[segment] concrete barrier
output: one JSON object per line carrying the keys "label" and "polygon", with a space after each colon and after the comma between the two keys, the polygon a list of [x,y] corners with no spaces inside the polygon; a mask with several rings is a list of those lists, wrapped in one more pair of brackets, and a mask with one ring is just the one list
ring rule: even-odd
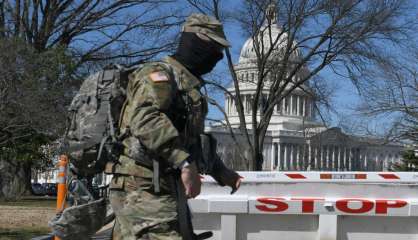
{"label": "concrete barrier", "polygon": [[204,176],[202,193],[198,198],[188,201],[193,213],[193,223],[196,232],[207,231],[213,231],[214,235],[211,239],[224,240],[335,240],[395,240],[418,239],[418,173],[390,172],[239,172],[244,177],[241,188],[233,195],[229,195],[229,189],[220,187],[208,176]]}

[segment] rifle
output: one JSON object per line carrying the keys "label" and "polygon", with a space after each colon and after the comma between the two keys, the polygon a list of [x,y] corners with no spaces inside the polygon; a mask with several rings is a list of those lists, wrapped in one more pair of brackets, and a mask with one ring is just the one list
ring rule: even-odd
{"label": "rifle", "polygon": [[181,181],[180,171],[176,171],[170,174],[173,179],[173,183],[175,184],[175,188],[177,203],[178,220],[180,232],[184,240],[203,240],[212,237],[213,233],[209,231],[208,232],[204,232],[200,234],[195,234],[193,230],[193,226],[191,220],[191,216],[190,211],[185,194],[185,190]]}

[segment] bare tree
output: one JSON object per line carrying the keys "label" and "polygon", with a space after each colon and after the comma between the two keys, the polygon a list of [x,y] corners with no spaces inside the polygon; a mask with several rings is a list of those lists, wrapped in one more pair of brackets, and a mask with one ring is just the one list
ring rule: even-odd
{"label": "bare tree", "polygon": [[[29,176],[30,185],[30,168],[40,157],[40,145],[54,140],[62,133],[65,126],[66,107],[74,92],[83,77],[82,73],[87,73],[88,67],[93,64],[114,61],[129,63],[150,59],[173,48],[175,40],[173,28],[179,25],[183,20],[182,12],[174,0],[87,0],[83,1],[73,0],[0,0],[0,75],[0,166],[8,166],[2,172],[11,173],[8,178],[5,173],[0,176],[0,185],[5,186],[12,181],[20,182],[20,178],[13,172],[22,171],[22,176]],[[2,193],[0,188],[0,198]]]}
{"label": "bare tree", "polygon": [[[324,0],[281,0],[277,1],[267,0],[244,0],[242,9],[236,12],[236,18],[241,25],[243,30],[252,40],[251,45],[256,57],[255,63],[257,70],[257,75],[253,83],[256,89],[251,104],[251,121],[246,122],[242,96],[240,92],[239,79],[229,50],[225,51],[235,90],[230,96],[234,101],[240,121],[240,132],[245,138],[244,146],[251,150],[250,169],[261,170],[263,161],[263,146],[267,129],[276,106],[297,89],[304,91],[314,97],[319,97],[312,90],[310,81],[323,70],[327,69],[352,81],[356,85],[369,79],[361,79],[370,67],[388,61],[384,45],[401,46],[411,34],[416,26],[409,18],[415,9],[415,5],[407,0],[391,0],[387,1],[367,0],[348,0],[344,1]],[[211,7],[201,1],[188,1],[195,7],[204,12],[210,12],[219,19],[224,15],[219,0],[213,0]]]}
{"label": "bare tree", "polygon": [[[402,61],[397,61],[393,64],[382,63],[377,70],[368,76],[374,80],[361,85],[359,89],[361,96],[361,102],[356,109],[366,120],[362,122],[369,123],[371,119],[387,119],[385,129],[381,129],[380,133],[373,133],[382,135],[386,138],[386,142],[400,142],[412,144],[418,144],[418,55],[417,46],[408,48],[409,53],[402,54]],[[363,126],[368,130],[371,126]],[[410,53],[415,54],[411,57]]]}
{"label": "bare tree", "polygon": [[[171,49],[175,39],[170,30],[173,26],[178,26],[182,20],[181,14],[173,6],[174,0],[127,0],[115,1],[89,0],[83,1],[67,0],[63,1],[53,0],[18,0],[12,1],[0,0],[0,37],[6,45],[15,42],[22,51],[9,54],[14,48],[7,49],[2,59],[2,70],[8,73],[3,76],[0,92],[3,106],[11,105],[6,99],[16,99],[10,98],[12,90],[28,93],[23,89],[18,89],[29,85],[30,81],[37,79],[39,88],[31,88],[31,94],[38,90],[44,90],[40,87],[56,87],[55,91],[50,90],[43,100],[39,98],[34,99],[30,102],[20,102],[19,106],[26,106],[28,112],[33,113],[35,109],[30,107],[36,102],[41,108],[48,109],[50,115],[64,115],[65,107],[72,95],[70,86],[63,83],[70,83],[74,73],[78,73],[87,66],[85,63],[109,61],[118,61],[130,62],[140,60],[146,60]],[[0,127],[0,145],[16,138],[23,137],[27,134],[10,136],[12,132],[16,133],[30,125],[34,131],[44,131],[46,127],[36,128],[34,119],[42,119],[43,111],[30,115],[31,120],[21,125],[22,119],[29,119],[19,116],[19,112],[15,112],[15,117],[6,119],[14,124],[7,124],[3,121]],[[33,75],[34,71],[24,68],[42,63],[35,59],[30,63],[31,59],[25,57],[30,56],[46,59],[59,51],[59,55],[52,56],[57,61],[53,65],[55,69],[41,75]],[[56,123],[48,126],[48,133],[55,132]],[[164,11],[164,7],[172,6],[171,12]],[[54,102],[46,98],[54,93]],[[53,110],[55,105],[61,108],[59,112]],[[52,71],[58,76],[51,76]],[[23,64],[18,65],[21,58]],[[42,95],[45,91],[37,92]],[[2,112],[1,116],[7,116]],[[14,120],[20,117],[20,121]],[[56,121],[62,123],[65,121]]]}
{"label": "bare tree", "polygon": [[172,42],[163,35],[170,27],[178,25],[181,19],[173,6],[169,11],[163,11],[168,4],[175,2],[174,0],[122,0],[118,1],[88,0],[84,1],[68,0],[63,1],[53,0],[17,0],[13,1],[4,0],[0,2],[0,37],[18,37],[23,39],[37,50],[42,51],[59,46],[69,49],[78,57],[79,64],[88,61],[95,61],[104,59],[127,58],[148,58],[171,47]]}

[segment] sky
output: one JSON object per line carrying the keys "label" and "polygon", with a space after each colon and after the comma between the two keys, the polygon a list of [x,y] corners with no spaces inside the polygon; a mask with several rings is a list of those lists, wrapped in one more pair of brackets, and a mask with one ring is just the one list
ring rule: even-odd
{"label": "sky", "polygon": [[[348,116],[354,117],[355,114],[352,109],[360,100],[354,85],[346,79],[344,79],[325,69],[320,73],[324,80],[335,86],[335,90],[333,93],[332,102],[336,112],[329,112],[329,126],[337,126],[340,124],[341,118],[345,118]],[[233,47],[230,48],[234,64],[237,65],[241,49],[248,37],[244,35],[240,26],[236,22],[230,21],[223,24],[226,36]],[[214,70],[218,75],[225,75],[225,81],[231,83],[230,73],[228,69],[226,56],[222,61],[218,63]],[[210,110],[208,116],[209,118],[222,119],[224,115],[214,107],[210,106]],[[221,92],[212,96],[214,98],[222,105],[224,104],[224,96]]]}

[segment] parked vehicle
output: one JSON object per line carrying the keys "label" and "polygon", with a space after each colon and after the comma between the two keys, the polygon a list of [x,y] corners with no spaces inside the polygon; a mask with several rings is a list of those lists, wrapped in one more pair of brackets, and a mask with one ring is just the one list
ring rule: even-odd
{"label": "parked vehicle", "polygon": [[57,184],[55,183],[43,183],[42,185],[45,189],[45,194],[49,196],[56,196],[57,194]]}
{"label": "parked vehicle", "polygon": [[46,195],[46,189],[39,183],[32,183],[32,193],[37,196],[42,196]]}

